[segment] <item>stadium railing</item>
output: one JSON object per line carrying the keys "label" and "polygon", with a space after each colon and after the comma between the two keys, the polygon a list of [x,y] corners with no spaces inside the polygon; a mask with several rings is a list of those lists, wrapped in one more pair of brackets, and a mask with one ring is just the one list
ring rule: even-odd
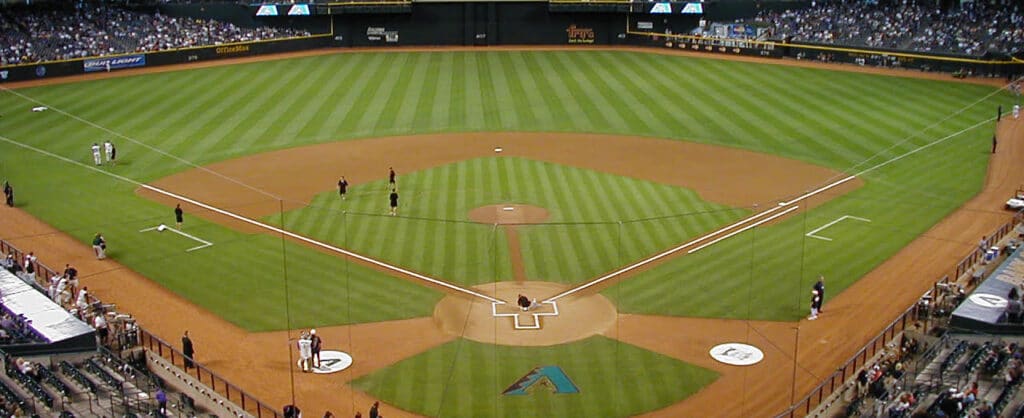
{"label": "stadium railing", "polygon": [[[887,344],[897,339],[906,328],[908,323],[912,324],[916,321],[920,304],[915,302],[894,320],[833,373],[825,378],[805,396],[797,401],[784,411],[776,415],[776,418],[791,418],[807,416],[838,390],[842,389],[845,383],[852,378],[880,352],[887,349]],[[1024,219],[1019,211],[1007,222],[997,228],[989,236],[990,242],[997,242],[1016,229]],[[984,254],[979,250],[975,250],[958,262],[951,273],[955,273],[954,280],[969,272]],[[933,284],[932,288],[925,292],[919,300],[929,295],[937,295],[942,284],[949,282],[950,275],[945,275]]]}
{"label": "stadium railing", "polygon": [[[193,367],[188,370],[183,369],[185,355],[173,346],[142,327],[137,327],[139,344],[154,353],[180,367],[187,374],[196,378],[200,383],[207,384],[215,392],[219,393],[242,409],[258,418],[270,417],[275,418],[281,417],[282,413],[261,401],[199,363],[193,362]],[[56,271],[37,260],[35,263],[36,279],[37,284],[45,288],[47,278],[58,275]],[[25,253],[5,240],[0,240],[0,254],[14,254],[16,260],[23,261]]]}

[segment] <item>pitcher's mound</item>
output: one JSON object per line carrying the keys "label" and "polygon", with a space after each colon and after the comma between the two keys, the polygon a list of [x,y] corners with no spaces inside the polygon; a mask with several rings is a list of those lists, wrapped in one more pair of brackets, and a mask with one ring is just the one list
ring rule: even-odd
{"label": "pitcher's mound", "polygon": [[[508,302],[492,308],[492,303],[483,299],[460,295],[448,295],[437,304],[434,311],[434,320],[444,332],[483,343],[517,346],[550,346],[584,339],[610,329],[616,321],[617,312],[613,304],[601,294],[570,295],[557,300],[558,316],[534,316],[534,314],[554,313],[552,305],[540,303],[539,308],[524,312],[515,304],[519,293],[540,302],[569,288],[565,285],[556,283],[531,281],[527,282],[500,282],[474,286],[474,290]],[[540,320],[540,329],[514,329],[515,318],[510,316],[494,316],[492,309],[501,314],[517,314],[521,325],[531,326]]]}
{"label": "pitcher's mound", "polygon": [[518,204],[500,204],[484,206],[472,209],[468,215],[470,220],[481,223],[492,224],[532,224],[541,223],[547,220],[549,213],[546,209],[537,206]]}

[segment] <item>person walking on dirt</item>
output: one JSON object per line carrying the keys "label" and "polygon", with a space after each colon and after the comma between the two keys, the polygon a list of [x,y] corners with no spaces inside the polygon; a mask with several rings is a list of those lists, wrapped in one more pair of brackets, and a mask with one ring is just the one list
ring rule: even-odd
{"label": "person walking on dirt", "polygon": [[369,418],[384,418],[380,415],[379,410],[379,401],[375,401],[374,403],[369,410],[368,414]]}
{"label": "person walking on dirt", "polygon": [[992,144],[991,153],[996,153],[997,146],[998,140],[997,142],[997,137],[998,136],[994,135],[992,137]]}
{"label": "person walking on dirt", "polygon": [[186,330],[182,338],[182,351],[184,355],[184,367],[187,372],[193,365],[193,358],[195,353],[193,343],[189,336],[189,332]]}
{"label": "person walking on dirt", "polygon": [[389,184],[392,189],[396,189],[396,174],[393,168],[394,167],[389,167]]}
{"label": "person walking on dirt", "polygon": [[311,329],[310,334],[311,345],[312,363],[314,368],[320,368],[320,354],[322,346],[322,341],[321,337],[317,334],[316,329]]}

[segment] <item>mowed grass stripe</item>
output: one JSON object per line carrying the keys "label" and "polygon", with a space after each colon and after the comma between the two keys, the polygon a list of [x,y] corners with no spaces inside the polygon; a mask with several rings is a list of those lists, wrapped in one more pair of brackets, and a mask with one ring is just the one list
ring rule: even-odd
{"label": "mowed grass stripe", "polygon": [[[299,128],[292,128],[289,132],[288,127],[292,122],[299,126],[305,125],[316,113],[307,112],[283,111],[281,110],[301,108],[311,102],[319,102],[325,97],[316,95],[317,87],[331,78],[333,70],[325,66],[307,66],[310,68],[304,73],[297,71],[290,71],[288,76],[273,81],[285,87],[259,102],[246,104],[249,106],[256,105],[267,111],[262,117],[244,122],[248,127],[239,125],[221,140],[232,141],[236,139],[235,134],[245,138],[254,138],[262,149],[283,147],[294,141],[294,136]],[[292,65],[299,66],[305,61],[294,61]]]}
{"label": "mowed grass stripe", "polygon": [[347,136],[337,130],[337,126],[333,124],[343,120],[343,116],[352,110],[348,103],[356,89],[352,87],[357,85],[359,79],[366,76],[365,67],[369,58],[363,54],[341,54],[336,56],[331,56],[332,59],[324,61],[317,61],[319,65],[337,69],[336,75],[331,88],[325,86],[324,90],[329,98],[325,103],[325,107],[318,110],[319,117],[309,122],[299,134],[303,137],[308,137],[320,139],[331,138],[341,138]]}
{"label": "mowed grass stripe", "polygon": [[416,131],[427,131],[431,130],[431,122],[436,119],[434,116],[435,108],[435,101],[438,96],[439,82],[442,71],[447,70],[441,68],[443,55],[439,54],[423,54],[422,56],[425,61],[422,68],[416,71],[423,71],[423,79],[421,83],[420,91],[414,108],[411,112],[412,119],[410,122],[412,129]]}
{"label": "mowed grass stripe", "polygon": [[240,87],[248,82],[261,83],[275,78],[273,70],[251,79],[243,73],[225,80],[219,84],[208,86],[214,91],[224,89],[220,94],[214,96],[187,119],[180,122],[176,129],[169,130],[175,134],[166,138],[161,146],[168,152],[188,160],[209,158],[212,150],[227,144],[222,140],[227,136],[234,137],[230,144],[246,149],[253,141],[241,137],[238,131],[248,129],[249,120],[257,109],[263,108],[263,97],[274,94],[285,86],[277,85],[267,91],[257,92]]}
{"label": "mowed grass stripe", "polygon": [[[397,106],[390,106],[392,102],[389,102],[389,108],[397,108],[393,121],[393,129],[408,131],[417,129],[413,123],[420,108],[420,98],[428,88],[433,90],[433,86],[428,86],[425,81],[430,71],[431,57],[426,53],[410,54],[411,65],[410,74],[406,76],[408,80],[406,84],[399,86],[393,94],[392,100],[400,99]],[[382,131],[387,132],[386,127],[380,125]],[[378,124],[383,124],[383,119],[378,121]]]}
{"label": "mowed grass stripe", "polygon": [[522,60],[522,50],[498,54],[504,79],[508,87],[508,95],[516,100],[514,110],[517,114],[519,125],[514,126],[553,126],[550,113],[541,111],[543,100],[538,96],[544,93],[539,90],[529,71],[525,68],[525,64]]}
{"label": "mowed grass stripe", "polygon": [[[563,52],[554,53],[554,64],[558,70],[559,77],[570,89],[572,98],[577,102],[581,110],[589,114],[596,129],[615,131],[626,125],[626,121],[622,117],[602,93],[615,88],[592,78],[593,69],[584,67],[585,63],[581,59],[582,55]],[[567,101],[563,101],[563,105],[568,105]]]}
{"label": "mowed grass stripe", "polygon": [[592,93],[599,99],[598,103],[601,107],[602,112],[614,116],[609,121],[617,132],[629,132],[628,126],[644,126],[644,130],[637,133],[649,134],[654,127],[658,131],[668,130],[666,125],[662,125],[657,119],[653,117],[648,113],[642,116],[637,112],[645,108],[634,95],[634,91],[628,88],[622,79],[609,76],[608,72],[603,70],[610,64],[602,58],[599,52],[590,51],[590,53],[574,55],[579,58],[573,61],[587,70],[582,73],[595,89]]}
{"label": "mowed grass stripe", "polygon": [[[556,87],[548,78],[548,74],[551,70],[546,68],[543,64],[544,60],[540,59],[537,54],[524,52],[518,55],[522,62],[525,70],[519,74],[528,74],[529,80],[533,81],[537,87],[536,94],[545,105],[537,108],[543,113],[546,108],[547,119],[552,122],[552,130],[575,130],[583,122],[582,118],[576,118],[569,115],[569,109],[561,105],[561,99],[557,96],[565,97],[565,93],[556,89],[565,87],[560,85]],[[536,99],[530,103],[537,103]]]}
{"label": "mowed grass stripe", "polygon": [[[390,120],[394,117],[392,113],[394,103],[399,103],[404,92],[399,86],[407,86],[409,79],[406,73],[406,64],[410,59],[408,54],[390,55],[380,74],[382,78],[372,97],[367,98],[365,105],[356,108],[361,117],[352,129],[357,135],[361,136],[376,132],[385,132],[377,130],[381,127],[381,119]],[[386,132],[394,132],[391,128]],[[392,125],[388,122],[387,127]]]}
{"label": "mowed grass stripe", "polygon": [[[630,109],[634,111],[639,115],[641,124],[648,123],[654,126],[650,133],[670,131],[676,127],[696,124],[697,120],[692,117],[688,109],[684,110],[676,103],[665,98],[662,89],[648,87],[639,85],[640,80],[647,81],[636,73],[631,66],[618,65],[619,55],[608,52],[598,54],[599,69],[607,78],[621,82],[625,90],[629,95]],[[656,105],[649,106],[652,102]]]}
{"label": "mowed grass stripe", "polygon": [[567,72],[556,53],[536,61],[541,74],[550,93],[544,97],[556,99],[549,104],[553,110],[566,118],[562,124],[570,126],[574,131],[594,130],[601,123],[601,116],[594,113],[596,109],[586,96],[577,96],[577,89],[571,82],[575,77],[575,72]]}
{"label": "mowed grass stripe", "polygon": [[678,73],[678,77],[685,82],[693,80],[693,72],[698,70],[684,65],[680,68],[668,65],[654,55],[641,57],[641,65],[631,66],[626,66],[628,76],[631,72],[638,75],[637,79],[641,79],[651,83],[649,90],[660,93],[662,97],[661,106],[677,106],[668,108],[675,114],[683,114],[692,115],[692,121],[677,125],[679,131],[673,133],[670,137],[677,138],[700,139],[711,141],[714,137],[721,141],[728,137],[738,136],[742,133],[736,126],[723,120],[720,115],[698,102],[696,97],[691,96],[692,92],[679,89],[680,81],[666,75]]}
{"label": "mowed grass stripe", "polygon": [[344,71],[351,71],[352,67],[342,68],[326,65],[322,62],[317,65],[303,61],[299,61],[304,64],[309,64],[311,71],[305,75],[294,71],[293,76],[280,80],[279,82],[296,86],[297,95],[303,100],[296,102],[285,111],[277,107],[280,116],[277,123],[281,127],[277,134],[277,138],[269,144],[272,148],[286,147],[293,142],[295,137],[306,131],[307,126],[320,124],[316,120],[323,117],[323,109],[329,108],[329,104],[334,98],[334,90],[328,87],[336,84],[337,79],[344,76]]}
{"label": "mowed grass stripe", "polygon": [[485,84],[484,88],[494,93],[490,99],[495,106],[498,120],[497,127],[502,130],[509,130],[519,126],[530,126],[531,124],[523,122],[525,118],[521,118],[519,109],[524,109],[525,97],[519,94],[513,94],[510,78],[517,78],[515,74],[508,76],[509,68],[505,59],[507,52],[492,52],[484,55],[485,60],[481,61],[486,64],[482,69],[489,77],[489,84]]}
{"label": "mowed grass stripe", "polygon": [[394,58],[388,56],[391,54],[368,54],[360,56],[365,58],[366,62],[359,66],[358,77],[349,85],[349,89],[339,102],[340,106],[344,108],[344,117],[333,120],[337,121],[326,126],[329,131],[344,132],[348,138],[359,134],[355,128],[362,117],[370,102],[375,96],[382,83],[387,82],[386,72]]}
{"label": "mowed grass stripe", "polygon": [[[742,78],[751,83],[751,95],[755,97],[761,107],[772,116],[769,123],[776,122],[783,125],[784,131],[789,137],[780,136],[764,138],[769,149],[782,149],[796,145],[794,152],[804,155],[810,155],[809,149],[816,144],[823,143],[832,145],[828,151],[840,155],[848,155],[851,151],[844,145],[852,139],[849,130],[836,128],[841,125],[832,122],[838,115],[825,113],[830,110],[821,104],[813,102],[813,95],[808,95],[801,85],[784,80],[777,74],[767,74],[747,69],[740,69]],[[759,89],[753,87],[766,85],[776,87],[772,89]]]}
{"label": "mowed grass stripe", "polygon": [[359,129],[362,130],[362,126],[372,123],[373,127],[370,131],[385,134],[391,134],[410,129],[409,126],[397,123],[398,118],[405,118],[409,117],[401,114],[404,109],[408,109],[410,99],[414,103],[422,84],[412,84],[412,79],[421,77],[422,73],[416,74],[417,54],[406,54],[403,61],[396,62],[394,67],[389,69],[393,78],[391,83],[387,83],[384,90],[378,92],[379,96],[364,113]]}

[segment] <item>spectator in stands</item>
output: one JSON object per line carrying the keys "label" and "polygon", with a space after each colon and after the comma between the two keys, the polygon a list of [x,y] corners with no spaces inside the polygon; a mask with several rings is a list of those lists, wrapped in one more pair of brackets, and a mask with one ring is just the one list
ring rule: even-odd
{"label": "spectator in stands", "polygon": [[990,404],[986,401],[982,401],[978,408],[976,410],[976,418],[995,418],[995,415]]}
{"label": "spectator in stands", "polygon": [[15,273],[15,267],[13,267],[17,264],[15,261],[14,254],[9,252],[2,262],[2,266],[11,273]]}
{"label": "spectator in stands", "polygon": [[963,396],[963,400],[964,408],[968,409],[976,402],[978,394],[978,386],[979,386],[977,381],[974,381],[962,392]]}
{"label": "spectator in stands", "polygon": [[167,408],[166,410],[167,403],[167,396],[163,389],[159,388],[156,393],[155,397],[158,403],[158,410],[160,414],[167,415]]}
{"label": "spectator in stands", "polygon": [[109,330],[107,322],[104,313],[101,311],[96,314],[93,321],[93,325],[97,332],[97,335],[99,339],[99,343],[103,345],[107,343],[107,338]]}
{"label": "spectator in stands", "polygon": [[[1008,299],[1007,305],[1005,309],[1006,317],[1008,322],[1013,324],[1020,323],[1021,319],[1022,312],[1024,312],[1024,305],[1016,295],[1012,295],[1013,291],[1011,291],[1011,296],[1015,296]],[[1015,291],[1015,288],[1012,289]]]}
{"label": "spectator in stands", "polygon": [[89,300],[88,289],[86,285],[79,290],[76,300],[75,305],[78,310],[84,314],[89,306]]}
{"label": "spectator in stands", "polygon": [[956,388],[949,388],[947,396],[942,401],[940,405],[940,410],[948,417],[958,417],[963,409],[963,405],[959,396],[959,394]]}
{"label": "spectator in stands", "polygon": [[227,22],[195,18],[166,16],[159,13],[145,13],[103,3],[79,2],[65,5],[57,3],[20,8],[6,8],[0,14],[0,58],[0,65],[8,65],[95,56],[154,51],[310,35],[308,31],[267,27],[243,28]]}
{"label": "spectator in stands", "polygon": [[756,25],[767,25],[773,38],[819,43],[943,52],[970,55],[982,55],[991,51],[1014,54],[1024,49],[1024,17],[1019,4],[1008,6],[1000,2],[962,2],[948,10],[937,10],[932,3],[911,1],[895,2],[826,0],[813,2],[810,8],[780,12],[766,9],[747,22]]}

